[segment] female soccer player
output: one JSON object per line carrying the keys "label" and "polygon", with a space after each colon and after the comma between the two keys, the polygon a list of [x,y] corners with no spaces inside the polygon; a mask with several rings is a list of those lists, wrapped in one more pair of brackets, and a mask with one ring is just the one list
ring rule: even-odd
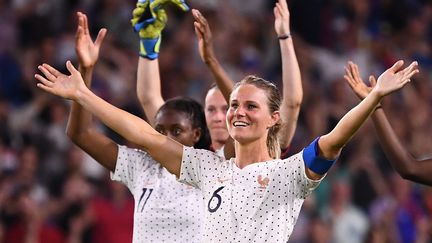
{"label": "female soccer player", "polygon": [[[428,185],[432,185],[432,179],[431,175],[432,171],[432,159],[417,160],[407,151],[405,146],[403,146],[390,124],[381,106],[380,105],[372,115],[372,119],[376,129],[379,141],[385,153],[395,170],[405,179],[412,180],[412,181]],[[371,75],[370,78],[371,86],[367,86],[362,80],[359,73],[358,67],[354,62],[349,62],[344,77],[357,96],[361,99],[364,99],[370,92],[376,84],[375,78]]]}
{"label": "female soccer player", "polygon": [[[149,154],[143,151],[118,145],[91,126],[92,115],[79,104],[74,102],[71,109],[67,130],[67,134],[73,142],[90,155],[98,162],[111,172],[111,178],[121,182],[127,186],[132,193],[135,201],[133,236],[133,242],[202,242],[204,212],[202,200],[202,194],[199,190],[176,181],[176,177],[151,158]],[[210,138],[205,122],[205,116],[202,106],[194,100],[183,98],[169,99],[156,113],[155,122],[155,129],[159,132],[185,146],[192,146],[196,148],[209,149],[210,143]],[[86,86],[90,87],[93,68],[97,60],[101,43],[106,33],[105,29],[101,30],[94,44],[90,36],[86,15],[78,12],[78,27],[76,37],[76,50],[80,65],[79,69],[83,76]]]}
{"label": "female soccer player", "polygon": [[334,162],[345,145],[373,111],[383,97],[403,87],[418,70],[415,62],[402,70],[403,61],[396,63],[379,77],[377,84],[367,97],[343,117],[331,132],[316,139],[302,151],[284,160],[273,159],[270,152],[274,146],[280,122],[280,110],[281,98],[276,87],[272,83],[253,76],[248,76],[234,86],[226,119],[229,133],[234,140],[236,157],[229,160],[225,160],[209,151],[184,146],[168,137],[159,133],[143,120],[111,105],[91,92],[85,84],[78,70],[69,61],[65,64],[71,75],[65,75],[46,64],[38,67],[44,76],[36,73],[35,78],[40,82],[36,85],[45,91],[74,101],[96,116],[104,123],[122,136],[140,147],[170,172],[174,174],[183,182],[202,190],[206,206],[204,242],[254,242],[286,242],[291,233],[304,199],[315,188]]}

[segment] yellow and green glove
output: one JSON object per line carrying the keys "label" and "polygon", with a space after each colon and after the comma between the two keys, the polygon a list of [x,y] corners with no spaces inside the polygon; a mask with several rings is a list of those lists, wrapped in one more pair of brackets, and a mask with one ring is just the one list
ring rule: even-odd
{"label": "yellow and green glove", "polygon": [[189,8],[183,0],[138,0],[136,7],[133,11],[133,17],[131,21],[133,27],[135,31],[139,33],[140,41],[140,48],[139,55],[145,58],[152,60],[156,59],[158,56],[161,40],[161,31],[165,28],[167,21],[167,15],[163,7],[164,6],[169,3],[172,3],[180,8],[185,11],[189,10]]}

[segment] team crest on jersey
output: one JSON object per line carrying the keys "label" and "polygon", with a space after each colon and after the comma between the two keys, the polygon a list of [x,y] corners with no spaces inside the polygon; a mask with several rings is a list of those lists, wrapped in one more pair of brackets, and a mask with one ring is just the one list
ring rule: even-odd
{"label": "team crest on jersey", "polygon": [[270,180],[269,179],[268,177],[263,177],[262,175],[258,175],[257,180],[260,189],[266,189],[268,185]]}

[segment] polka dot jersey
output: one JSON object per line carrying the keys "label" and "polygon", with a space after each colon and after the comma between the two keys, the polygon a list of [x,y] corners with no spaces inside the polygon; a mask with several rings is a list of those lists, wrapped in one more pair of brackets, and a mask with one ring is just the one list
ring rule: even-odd
{"label": "polka dot jersey", "polygon": [[133,239],[133,243],[153,242],[186,242],[190,243],[197,242],[202,242],[203,223],[204,215],[202,193],[200,190],[177,181],[174,175],[170,173],[144,151],[128,148],[124,146],[119,146],[117,162],[115,172],[110,175],[112,179],[124,183],[132,193],[135,200]]}
{"label": "polka dot jersey", "polygon": [[240,170],[234,163],[234,159],[226,160],[208,151],[184,147],[181,171],[179,180],[197,187],[203,191],[204,197],[205,217],[204,242],[287,242],[295,224],[304,199],[318,186],[321,180],[314,181],[308,178],[305,173],[305,167],[302,152],[283,160],[275,160],[251,164]]}

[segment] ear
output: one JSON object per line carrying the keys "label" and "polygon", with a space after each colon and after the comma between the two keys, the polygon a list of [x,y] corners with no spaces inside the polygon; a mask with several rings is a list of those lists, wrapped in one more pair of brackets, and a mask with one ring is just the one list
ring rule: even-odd
{"label": "ear", "polygon": [[194,128],[193,133],[193,140],[194,144],[198,142],[200,138],[202,133],[202,129],[200,128]]}
{"label": "ear", "polygon": [[277,124],[279,122],[280,118],[280,112],[278,111],[276,111],[271,114],[271,119],[269,121],[268,128],[270,128]]}

